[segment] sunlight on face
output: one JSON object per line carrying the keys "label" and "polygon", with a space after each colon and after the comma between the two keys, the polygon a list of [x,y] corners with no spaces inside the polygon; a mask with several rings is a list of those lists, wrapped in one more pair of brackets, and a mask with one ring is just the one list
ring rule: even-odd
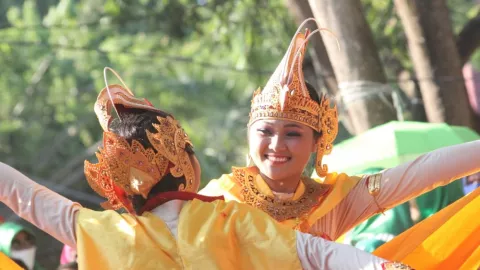
{"label": "sunlight on face", "polygon": [[313,131],[310,127],[296,122],[285,120],[278,120],[259,120],[252,124],[249,129],[249,151],[251,158],[262,174],[275,181],[281,181],[300,177],[310,157],[311,153],[316,150],[316,144]]}

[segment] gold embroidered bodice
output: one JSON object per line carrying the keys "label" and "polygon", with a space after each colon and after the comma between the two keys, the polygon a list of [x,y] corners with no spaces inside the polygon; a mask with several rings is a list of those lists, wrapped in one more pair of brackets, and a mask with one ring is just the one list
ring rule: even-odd
{"label": "gold embroidered bodice", "polygon": [[241,195],[244,203],[248,204],[254,207],[262,210],[267,213],[275,219],[280,222],[290,219],[297,219],[304,220],[310,212],[320,205],[331,189],[330,185],[319,183],[309,178],[305,177],[302,178],[302,182],[305,188],[303,193],[298,198],[294,198],[291,200],[282,200],[268,194],[262,193],[257,186],[254,179],[259,176],[258,169],[254,167],[250,168],[234,168],[232,169],[234,181],[241,187]]}

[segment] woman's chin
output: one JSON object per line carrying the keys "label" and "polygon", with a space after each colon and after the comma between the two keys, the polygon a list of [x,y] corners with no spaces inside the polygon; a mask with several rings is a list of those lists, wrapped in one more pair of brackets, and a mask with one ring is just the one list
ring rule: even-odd
{"label": "woman's chin", "polygon": [[291,177],[291,175],[284,169],[280,169],[277,167],[273,168],[269,168],[263,171],[262,170],[262,174],[269,178],[270,180],[277,181],[282,181],[286,179]]}

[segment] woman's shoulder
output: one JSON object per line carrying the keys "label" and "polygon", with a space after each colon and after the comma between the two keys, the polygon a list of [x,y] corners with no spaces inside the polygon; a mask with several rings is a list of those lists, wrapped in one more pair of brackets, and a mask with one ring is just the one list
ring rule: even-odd
{"label": "woman's shoulder", "polygon": [[352,181],[357,182],[363,177],[361,176],[351,176],[345,173],[337,172],[332,172],[328,173],[325,177],[320,177],[314,172],[310,178],[313,181],[321,184],[332,185],[339,183]]}
{"label": "woman's shoulder", "polygon": [[243,168],[232,167],[232,172],[228,174],[223,174],[217,179],[213,179],[209,181],[205,187],[201,189],[198,193],[202,195],[213,196],[219,196],[224,195],[233,191],[241,185],[238,180],[242,177],[243,173]]}
{"label": "woman's shoulder", "polygon": [[131,215],[127,213],[120,213],[114,210],[107,210],[99,211],[86,208],[83,208],[78,211],[77,220],[77,224],[82,226],[86,226],[102,224],[103,226],[107,226],[107,224],[114,224],[120,220],[129,219],[134,219]]}

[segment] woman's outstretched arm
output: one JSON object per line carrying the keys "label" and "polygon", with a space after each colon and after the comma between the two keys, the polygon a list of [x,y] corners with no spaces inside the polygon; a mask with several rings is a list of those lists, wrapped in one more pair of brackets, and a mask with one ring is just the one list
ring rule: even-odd
{"label": "woman's outstretched arm", "polygon": [[28,221],[66,245],[72,246],[76,246],[75,225],[77,211],[82,208],[80,204],[73,202],[62,196],[38,184],[10,166],[0,162],[0,201],[5,204],[20,217]]}
{"label": "woman's outstretched arm", "polygon": [[392,208],[411,199],[419,196],[437,187],[446,185],[456,180],[480,171],[480,140],[442,148],[423,155],[413,160],[371,176],[365,176],[335,208],[313,226],[312,230],[320,232],[331,232],[330,238],[335,239],[343,234],[356,225],[368,218],[387,209]]}

